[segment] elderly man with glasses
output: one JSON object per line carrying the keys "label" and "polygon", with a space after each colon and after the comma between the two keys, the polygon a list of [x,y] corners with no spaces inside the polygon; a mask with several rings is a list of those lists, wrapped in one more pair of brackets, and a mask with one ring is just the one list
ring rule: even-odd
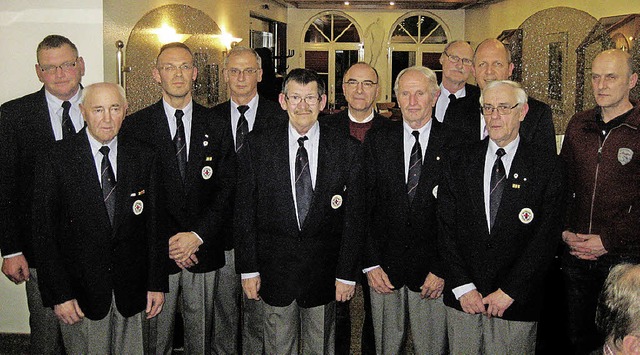
{"label": "elderly man with glasses", "polygon": [[442,67],[442,79],[440,85],[440,89],[441,93],[438,99],[435,107],[434,116],[438,121],[443,122],[448,106],[451,104],[455,105],[456,101],[468,97],[479,97],[479,88],[466,82],[472,72],[473,62],[473,49],[466,41],[458,40],[447,44],[439,60]]}
{"label": "elderly man with glasses", "polygon": [[562,169],[557,156],[548,154],[522,138],[519,132],[529,109],[526,94],[519,84],[511,81],[493,81],[484,88],[480,100],[489,138],[452,151],[448,156],[438,191],[439,250],[444,262],[444,302],[446,306],[449,348],[451,354],[535,354],[538,322],[542,308],[545,274],[552,261],[560,239],[562,224],[561,218],[564,194]]}
{"label": "elderly man with glasses", "polygon": [[263,299],[265,308],[264,327],[265,354],[297,354],[300,345],[304,353],[317,354],[335,354],[335,302],[352,299],[355,291],[355,282],[359,276],[359,256],[362,245],[363,185],[360,181],[362,172],[359,143],[342,132],[316,120],[326,103],[324,83],[316,73],[307,69],[294,69],[287,75],[279,100],[282,108],[287,111],[289,121],[270,130],[251,132],[241,153],[248,156],[239,158],[238,187],[235,204],[234,230],[236,242],[236,266],[242,277],[243,290],[249,299]]}

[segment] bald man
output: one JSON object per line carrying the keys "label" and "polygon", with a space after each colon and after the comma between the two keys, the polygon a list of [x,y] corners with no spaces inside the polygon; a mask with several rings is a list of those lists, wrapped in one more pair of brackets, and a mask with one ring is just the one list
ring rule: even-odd
{"label": "bald man", "polygon": [[[498,39],[486,39],[477,46],[473,60],[473,73],[479,88],[483,90],[489,82],[497,80],[506,80],[511,77],[514,67],[509,50]],[[528,98],[529,111],[520,128],[520,134],[522,139],[552,154],[557,153],[554,128],[551,109],[548,105],[532,98]],[[479,107],[479,90],[474,96],[469,95],[449,107],[444,118],[445,123],[463,131],[470,142],[485,139],[488,135],[488,131]]]}
{"label": "bald man", "polygon": [[567,217],[563,239],[567,247],[562,259],[562,269],[565,281],[565,291],[569,307],[569,337],[575,354],[587,353],[603,345],[603,339],[596,330],[594,320],[597,299],[610,268],[622,262],[640,263],[640,212],[637,207],[640,200],[640,167],[637,154],[640,150],[640,109],[635,101],[629,99],[630,90],[637,84],[638,76],[634,69],[631,56],[626,52],[619,50],[607,50],[597,55],[592,64],[591,83],[597,106],[573,116],[568,125],[561,155],[567,166],[569,187]]}

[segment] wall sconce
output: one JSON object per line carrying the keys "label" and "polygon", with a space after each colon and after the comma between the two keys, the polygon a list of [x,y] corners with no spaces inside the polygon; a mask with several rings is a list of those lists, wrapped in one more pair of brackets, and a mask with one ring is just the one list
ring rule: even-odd
{"label": "wall sconce", "polygon": [[212,35],[212,37],[218,39],[224,47],[228,50],[229,50],[234,47],[240,42],[244,39],[235,37],[229,33],[222,29],[222,33],[217,35]]}
{"label": "wall sconce", "polygon": [[162,27],[153,29],[152,28],[151,33],[155,34],[161,44],[165,44],[173,42],[184,42],[192,36],[189,34],[178,34],[176,29],[163,22]]}

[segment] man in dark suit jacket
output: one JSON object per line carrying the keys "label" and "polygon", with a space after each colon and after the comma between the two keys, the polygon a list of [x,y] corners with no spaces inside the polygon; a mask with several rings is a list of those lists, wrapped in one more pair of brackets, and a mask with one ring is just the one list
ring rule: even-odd
{"label": "man in dark suit jacket", "polygon": [[519,123],[527,117],[527,95],[517,83],[510,81],[494,81],[485,87],[481,100],[485,119],[489,132],[489,138],[452,153],[443,174],[439,191],[440,252],[446,266],[444,299],[447,310],[450,353],[509,353],[530,354],[535,352],[536,328],[543,302],[544,275],[554,256],[561,234],[561,208],[563,204],[563,178],[556,154],[539,149],[518,136]]}
{"label": "man in dark suit jacket", "polygon": [[[261,57],[251,48],[237,46],[230,50],[224,62],[224,77],[230,92],[230,100],[220,104],[213,108],[214,119],[218,121],[223,128],[222,139],[228,151],[235,152],[242,148],[246,134],[253,130],[267,130],[280,123],[286,122],[286,112],[276,103],[258,95],[257,87],[262,78]],[[224,220],[223,230],[225,257],[225,265],[217,271],[214,295],[214,332],[211,345],[212,353],[223,354],[242,353],[251,354],[259,354],[263,352],[263,334],[261,325],[263,313],[260,301],[243,299],[240,278],[235,269],[235,258],[233,236],[233,208],[229,208]],[[237,349],[240,342],[238,334],[239,324],[242,324],[242,336],[241,349]],[[242,299],[242,316],[239,308]]]}
{"label": "man in dark suit jacket", "polygon": [[3,104],[0,108],[0,188],[0,247],[2,254],[2,272],[13,282],[18,284],[26,281],[27,299],[30,313],[29,320],[31,330],[30,353],[37,354],[58,354],[62,352],[62,344],[59,323],[50,308],[43,307],[37,283],[38,278],[36,270],[38,264],[31,247],[31,208],[34,173],[37,169],[36,158],[46,151],[53,142],[71,136],[84,125],[79,106],[81,91],[80,81],[84,73],[84,62],[75,45],[65,37],[57,35],[49,35],[38,45],[37,52],[38,63],[35,67],[38,78],[44,85],[42,89],[36,92]]}
{"label": "man in dark suit jacket", "polygon": [[343,301],[353,297],[358,269],[358,257],[361,246],[362,200],[362,185],[359,181],[361,173],[358,142],[338,131],[317,122],[318,115],[326,103],[323,82],[315,72],[305,69],[294,69],[288,74],[280,100],[281,106],[288,111],[289,122],[268,131],[252,132],[249,136],[248,146],[240,152],[249,156],[238,159],[240,163],[234,232],[236,237],[236,268],[242,275],[243,290],[249,299],[263,299],[265,304],[264,330],[265,350],[267,354],[296,353],[300,342],[307,353],[334,354],[335,340],[335,301]]}
{"label": "man in dark suit jacket", "polygon": [[[319,121],[335,127],[362,142],[371,130],[382,126],[388,119],[374,111],[374,106],[380,93],[379,77],[376,70],[368,64],[363,62],[357,62],[344,73],[342,87],[348,107],[336,114],[320,117]],[[350,305],[351,301],[336,303],[336,354],[350,354],[351,336],[351,319]],[[369,287],[363,287],[364,306],[364,318],[361,337],[361,353],[365,355],[370,354],[375,354],[375,345],[369,291]],[[366,284],[366,278],[363,278],[363,284]]]}
{"label": "man in dark suit jacket", "polygon": [[403,122],[394,122],[370,133],[365,141],[365,175],[367,179],[367,231],[365,247],[365,270],[372,290],[371,297],[377,354],[401,354],[410,324],[415,352],[422,354],[432,353],[437,354],[446,353],[446,317],[441,295],[444,282],[437,247],[436,199],[439,181],[440,167],[443,162],[445,147],[453,138],[450,129],[432,118],[432,111],[440,91],[435,74],[428,68],[416,66],[401,71],[396,80],[394,88],[403,117]]}
{"label": "man in dark suit jacket", "polygon": [[44,305],[53,308],[61,323],[66,353],[143,353],[142,323],[143,310],[150,319],[161,311],[168,285],[162,257],[163,243],[157,237],[158,164],[155,153],[150,147],[117,135],[126,112],[127,106],[122,87],[109,83],[92,84],[84,89],[81,108],[88,127],[75,136],[57,143],[40,158],[40,173],[36,175],[34,194],[33,213],[39,217],[33,220],[34,249],[40,264],[39,282]]}
{"label": "man in dark suit jacket", "polygon": [[435,105],[433,115],[439,122],[443,122],[446,113],[450,104],[455,104],[456,101],[464,99],[468,96],[474,95],[479,89],[472,85],[466,83],[473,69],[472,62],[474,51],[467,41],[457,40],[448,43],[440,57],[439,61],[442,66],[442,79],[440,85],[440,89],[441,93]]}
{"label": "man in dark suit jacket", "polygon": [[224,241],[220,233],[224,211],[230,208],[228,204],[235,176],[235,160],[222,140],[223,127],[220,122],[212,119],[208,109],[192,101],[192,85],[197,75],[190,49],[182,43],[170,43],[161,48],[153,73],[156,80],[162,87],[163,97],[160,101],[128,117],[123,125],[123,135],[131,135],[154,146],[159,153],[162,165],[162,183],[166,194],[167,217],[161,221],[159,233],[168,242],[168,254],[164,260],[168,263],[170,291],[167,295],[164,311],[151,324],[151,330],[155,335],[148,347],[152,353],[171,354],[175,316],[178,306],[178,300],[182,300],[182,314],[184,321],[185,353],[209,353],[213,323],[213,295],[216,271],[224,265]]}
{"label": "man in dark suit jacket", "polygon": [[[480,91],[484,89],[489,82],[495,80],[507,80],[511,75],[514,67],[509,50],[505,47],[503,43],[495,39],[487,39],[480,43],[475,50],[473,72],[480,90],[468,90],[466,97],[455,102],[449,106],[444,117],[444,122],[462,131],[470,142],[474,142],[484,139],[487,135],[479,106]],[[529,110],[526,118],[522,123],[520,130],[520,136],[526,141],[546,151],[555,153],[557,152],[552,112],[548,105],[535,99],[529,98]]]}

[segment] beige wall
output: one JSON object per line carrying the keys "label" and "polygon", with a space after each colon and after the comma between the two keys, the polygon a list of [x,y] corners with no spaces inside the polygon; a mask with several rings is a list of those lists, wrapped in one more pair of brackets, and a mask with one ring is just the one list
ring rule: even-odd
{"label": "beige wall", "polygon": [[[2,48],[2,67],[3,79],[0,83],[0,103],[39,90],[42,84],[38,81],[34,68],[36,60],[35,53],[37,45],[46,35],[55,33],[66,36],[76,44],[86,63],[86,73],[82,83],[87,84],[103,80],[102,71],[102,0],[67,0],[62,2],[55,0],[0,1],[0,48]],[[28,316],[24,285],[17,286],[8,281],[4,275],[0,275],[0,333],[29,333]]]}

